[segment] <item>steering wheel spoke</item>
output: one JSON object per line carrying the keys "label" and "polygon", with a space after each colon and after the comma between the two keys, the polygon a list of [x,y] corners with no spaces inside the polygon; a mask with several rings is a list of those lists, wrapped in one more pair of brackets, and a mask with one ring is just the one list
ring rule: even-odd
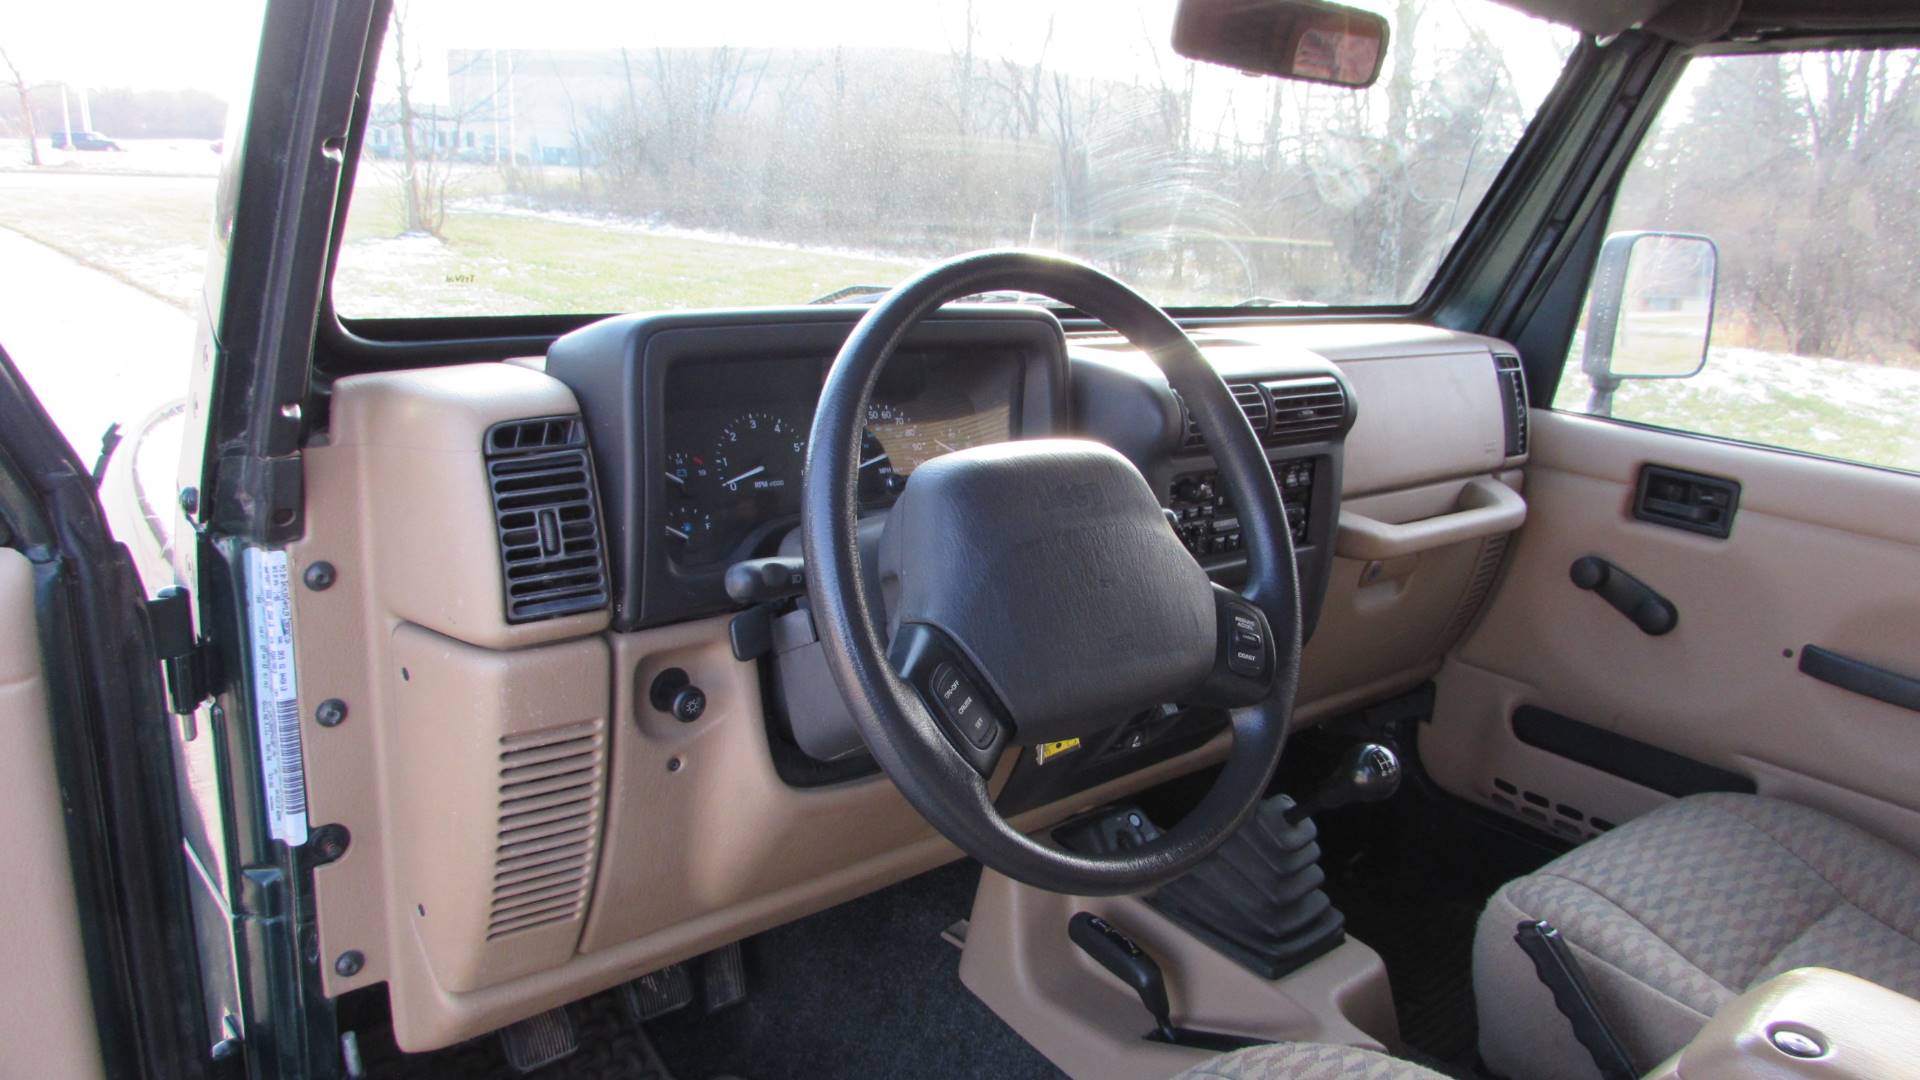
{"label": "steering wheel spoke", "polygon": [[990,777],[1012,739],[1012,725],[1004,706],[997,702],[975,666],[945,634],[927,624],[911,623],[902,625],[894,638],[890,659],[897,673],[919,693],[919,697],[958,755],[981,776]]}
{"label": "steering wheel spoke", "polygon": [[1216,612],[1216,642],[1214,666],[1206,680],[1185,703],[1232,708],[1250,706],[1268,698],[1276,675],[1275,641],[1273,630],[1265,614],[1257,605],[1230,589],[1214,584],[1212,588]]}

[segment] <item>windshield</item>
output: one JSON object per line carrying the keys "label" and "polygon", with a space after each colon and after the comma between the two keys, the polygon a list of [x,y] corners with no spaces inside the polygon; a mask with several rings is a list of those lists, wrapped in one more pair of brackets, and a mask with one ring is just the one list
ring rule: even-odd
{"label": "windshield", "polygon": [[866,299],[933,260],[976,248],[1014,246],[1062,250],[1120,276],[1163,305],[1397,305],[1417,300],[1557,77],[1577,37],[1485,0],[1390,0],[1374,5],[1393,25],[1381,78],[1365,92],[1254,76],[1179,58],[1169,46],[1174,0],[937,0],[848,6],[757,0],[665,5],[400,0],[384,44],[332,294],[346,318],[622,311]]}

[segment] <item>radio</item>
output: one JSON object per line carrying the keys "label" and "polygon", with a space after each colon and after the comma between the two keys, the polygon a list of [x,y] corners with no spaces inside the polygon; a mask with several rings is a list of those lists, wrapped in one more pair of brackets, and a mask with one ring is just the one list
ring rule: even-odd
{"label": "radio", "polygon": [[[1168,514],[1183,544],[1197,557],[1236,554],[1244,549],[1245,544],[1239,518],[1216,470],[1179,475],[1173,482]],[[1272,462],[1295,547],[1306,544],[1315,469],[1314,458]]]}

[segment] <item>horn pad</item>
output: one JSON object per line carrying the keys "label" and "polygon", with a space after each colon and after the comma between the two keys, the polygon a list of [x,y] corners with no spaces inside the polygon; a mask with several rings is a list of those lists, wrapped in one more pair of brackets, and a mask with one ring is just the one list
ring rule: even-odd
{"label": "horn pad", "polygon": [[1208,578],[1171,530],[1146,480],[1129,460],[1106,445],[1080,439],[1018,441],[950,453],[919,465],[892,511],[880,547],[881,574],[888,583],[896,625],[920,623],[942,632],[971,659],[1009,713],[1019,742],[1032,743],[1088,734],[1155,704],[1175,700],[1207,679],[1214,663],[1217,633],[1215,603]]}

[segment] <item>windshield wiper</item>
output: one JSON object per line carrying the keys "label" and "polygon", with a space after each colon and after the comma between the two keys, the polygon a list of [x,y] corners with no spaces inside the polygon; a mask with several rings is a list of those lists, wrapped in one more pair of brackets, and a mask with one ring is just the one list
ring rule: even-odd
{"label": "windshield wiper", "polygon": [[1321,307],[1329,306],[1323,302],[1262,296],[1253,296],[1235,302],[1229,306],[1238,308]]}
{"label": "windshield wiper", "polygon": [[[998,290],[967,295],[955,299],[950,303],[991,304],[1027,304],[1060,308],[1065,306],[1055,299],[1034,293],[1012,290]],[[892,290],[892,286],[869,284],[851,284],[809,301],[810,305],[850,303],[871,303]]]}
{"label": "windshield wiper", "polygon": [[892,286],[869,284],[853,284],[838,289],[809,301],[810,305],[836,304],[852,300],[869,301],[892,290]]}

